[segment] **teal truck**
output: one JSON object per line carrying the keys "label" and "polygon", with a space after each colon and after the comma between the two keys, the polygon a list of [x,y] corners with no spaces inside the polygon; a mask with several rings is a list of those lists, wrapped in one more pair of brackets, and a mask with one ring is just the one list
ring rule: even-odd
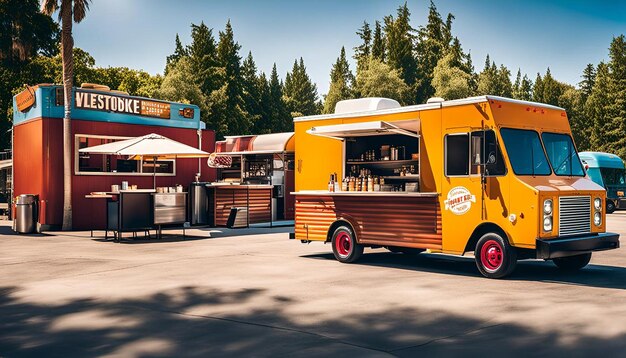
{"label": "teal truck", "polygon": [[626,207],[626,200],[625,196],[626,190],[626,170],[623,160],[616,155],[602,152],[580,152],[579,155],[588,175],[592,180],[606,189],[607,193],[606,208],[606,213],[613,213],[617,208],[621,209]]}

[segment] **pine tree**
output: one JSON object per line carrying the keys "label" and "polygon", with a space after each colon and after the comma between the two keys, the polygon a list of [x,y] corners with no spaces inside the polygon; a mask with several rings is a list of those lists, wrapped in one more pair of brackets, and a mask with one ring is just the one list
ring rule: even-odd
{"label": "pine tree", "polygon": [[513,95],[512,97],[516,99],[521,99],[520,97],[521,83],[522,79],[521,74],[521,70],[522,69],[518,68],[516,79],[513,85]]}
{"label": "pine tree", "polygon": [[273,132],[278,132],[293,131],[293,119],[284,100],[283,89],[283,83],[279,80],[276,64],[274,63],[269,82],[270,108],[271,121],[272,125],[271,127]]}
{"label": "pine tree", "polygon": [[434,69],[441,58],[445,56],[451,45],[450,41],[452,40],[451,29],[452,23],[454,16],[450,13],[445,24],[433,1],[431,0],[429,8],[429,12],[426,26],[418,28],[418,42],[416,46],[417,57],[417,61],[419,65],[418,74],[419,81],[416,92],[416,103],[424,103],[429,97],[433,96],[435,91],[431,84]]}
{"label": "pine tree", "polygon": [[259,133],[254,131],[257,127],[256,122],[261,121],[262,111],[262,107],[261,103],[262,99],[262,84],[257,73],[257,68],[251,52],[249,52],[241,67],[242,89],[242,96],[244,104],[244,108],[248,115],[247,121],[254,133]]}
{"label": "pine tree", "polygon": [[353,98],[353,90],[352,90],[355,80],[353,75],[349,68],[345,53],[345,48],[342,46],[340,54],[336,62],[333,66],[330,74],[331,80],[329,91],[325,99],[323,113],[333,113],[335,106],[338,101]]}
{"label": "pine tree", "polygon": [[295,60],[293,67],[292,72],[287,74],[285,79],[283,95],[287,106],[293,117],[304,115],[305,116],[317,114],[321,111],[320,105],[318,99],[317,87],[311,80],[306,71],[303,59],[301,57],[299,62]]}
{"label": "pine tree", "polygon": [[518,95],[518,99],[529,101],[532,101],[533,97],[533,84],[526,74],[523,76]]}
{"label": "pine tree", "polygon": [[202,21],[200,25],[191,24],[192,30],[191,35],[192,41],[186,52],[190,55],[193,70],[197,77],[197,81],[201,89],[205,95],[210,95],[212,91],[216,90],[221,87],[221,83],[223,80],[220,76],[222,72],[217,58],[217,45],[212,33],[213,30],[208,28]]}
{"label": "pine tree", "polygon": [[256,87],[258,88],[260,101],[260,110],[257,114],[258,118],[252,125],[252,134],[265,134],[272,133],[274,130],[273,126],[272,105],[272,99],[268,80],[264,72],[257,77],[257,82]]}
{"label": "pine tree", "polygon": [[188,52],[186,48],[183,46],[181,42],[178,34],[176,34],[175,43],[175,49],[174,53],[166,58],[166,65],[164,73],[166,76],[171,66],[172,66],[181,58],[187,56],[188,56]]}
{"label": "pine tree", "polygon": [[580,88],[584,102],[588,98],[592,91],[595,81],[596,74],[594,64],[588,64],[583,71],[583,75],[582,76],[583,80],[579,84]]}
{"label": "pine tree", "polygon": [[382,62],[386,62],[386,52],[387,52],[385,40],[381,23],[377,20],[375,23],[375,27],[372,44],[372,56]]}
{"label": "pine tree", "polygon": [[607,149],[605,146],[610,139],[606,137],[606,133],[608,122],[608,117],[607,112],[611,99],[609,69],[606,63],[601,62],[597,67],[596,77],[595,75],[594,85],[585,105],[585,116],[588,118],[592,125],[590,143],[591,148],[597,151],[603,151]]}
{"label": "pine tree", "polygon": [[244,109],[241,68],[241,58],[239,55],[240,45],[234,41],[234,35],[231,24],[229,19],[226,25],[224,31],[219,33],[219,42],[217,48],[217,55],[219,63],[223,69],[223,76],[224,82],[220,88],[215,101],[220,107],[220,111],[215,113],[218,117],[217,121],[218,127],[224,131],[219,134],[228,135],[235,135],[249,132],[250,126],[248,113]]}
{"label": "pine tree", "polygon": [[612,39],[609,49],[609,56],[610,60],[608,64],[609,72],[609,82],[610,100],[606,110],[607,118],[609,126],[609,131],[607,134],[612,140],[607,145],[611,150],[610,152],[618,155],[622,158],[626,158],[626,38],[623,34]]}
{"label": "pine tree", "polygon": [[384,20],[385,22],[385,32],[387,43],[387,59],[386,63],[392,68],[398,70],[403,81],[410,87],[414,85],[417,79],[417,61],[413,54],[413,44],[415,40],[415,29],[410,26],[410,12],[406,3],[397,9],[397,19],[392,16],[386,16]]}
{"label": "pine tree", "polygon": [[543,93],[541,97],[543,103],[554,105],[558,105],[558,100],[563,92],[562,84],[557,81],[552,77],[550,69],[548,68],[545,75],[542,80],[543,84]]}
{"label": "pine tree", "polygon": [[542,78],[540,73],[537,73],[537,76],[534,83],[533,92],[533,101],[541,103],[543,103],[543,99],[544,87]]}
{"label": "pine tree", "polygon": [[363,64],[371,54],[372,50],[372,32],[369,24],[365,20],[362,27],[356,32],[360,39],[362,40],[362,44],[354,48],[355,53],[353,57],[357,62],[357,73]]}

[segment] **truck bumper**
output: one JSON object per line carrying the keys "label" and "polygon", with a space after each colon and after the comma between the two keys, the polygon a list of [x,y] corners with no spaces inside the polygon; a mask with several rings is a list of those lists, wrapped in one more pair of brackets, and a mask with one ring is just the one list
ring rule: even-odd
{"label": "truck bumper", "polygon": [[560,238],[544,240],[540,239],[536,239],[536,257],[539,259],[549,259],[577,255],[597,251],[607,250],[619,248],[619,234],[613,233],[601,233],[597,234],[591,234],[567,238]]}

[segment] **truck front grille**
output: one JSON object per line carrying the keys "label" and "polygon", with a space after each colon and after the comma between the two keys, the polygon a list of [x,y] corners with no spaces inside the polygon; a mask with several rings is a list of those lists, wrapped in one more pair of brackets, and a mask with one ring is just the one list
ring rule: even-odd
{"label": "truck front grille", "polygon": [[559,236],[564,236],[591,233],[591,196],[568,196],[566,197],[559,197]]}

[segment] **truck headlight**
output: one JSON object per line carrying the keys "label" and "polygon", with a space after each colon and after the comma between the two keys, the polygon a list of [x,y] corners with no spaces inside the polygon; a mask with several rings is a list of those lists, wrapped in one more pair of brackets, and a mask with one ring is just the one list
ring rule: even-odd
{"label": "truck headlight", "polygon": [[602,222],[602,217],[600,212],[595,212],[594,215],[594,223],[596,226],[600,226]]}
{"label": "truck headlight", "polygon": [[553,231],[552,230],[552,217],[548,216],[546,217],[544,217],[543,224],[543,230],[547,232]]}
{"label": "truck headlight", "polygon": [[553,206],[553,201],[550,199],[546,199],[543,204],[544,208],[544,213],[545,215],[549,215],[552,214]]}
{"label": "truck headlight", "polygon": [[602,206],[602,200],[599,198],[595,198],[594,201],[594,207],[596,210],[600,210]]}

